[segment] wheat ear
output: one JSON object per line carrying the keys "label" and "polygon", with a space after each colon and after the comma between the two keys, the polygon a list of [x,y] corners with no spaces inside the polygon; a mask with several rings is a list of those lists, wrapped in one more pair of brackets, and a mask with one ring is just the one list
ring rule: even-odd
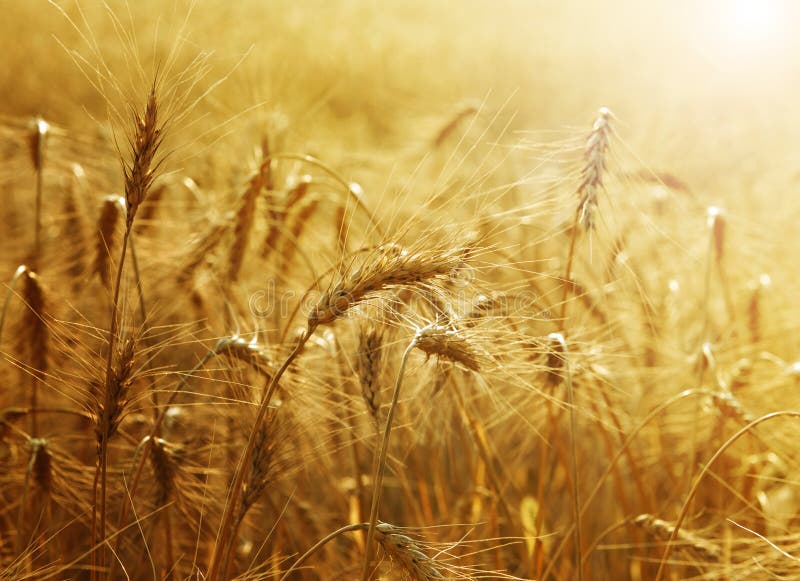
{"label": "wheat ear", "polygon": [[42,212],[43,176],[45,158],[46,140],[50,130],[50,125],[43,119],[39,117],[34,120],[29,140],[31,159],[36,175],[35,214],[35,235],[31,261],[33,268],[37,270],[41,252]]}
{"label": "wheat ear", "polygon": [[173,546],[171,512],[168,503],[174,492],[176,465],[167,442],[160,438],[153,438],[150,454],[150,461],[156,486],[155,507],[163,508],[162,515],[164,526],[164,547],[166,564],[164,568],[166,572],[164,579],[173,579],[173,566],[175,562]]}
{"label": "wheat ear", "polygon": [[118,196],[109,196],[104,199],[97,225],[97,235],[95,257],[93,272],[98,275],[103,285],[107,290],[111,290],[111,273],[110,258],[115,242],[117,226],[124,212],[124,201]]}
{"label": "wheat ear", "polygon": [[28,340],[23,346],[28,346],[31,370],[31,392],[30,396],[31,418],[31,432],[34,438],[38,435],[37,408],[39,386],[44,380],[47,369],[49,331],[45,319],[45,299],[44,292],[37,274],[28,269],[23,290],[23,298],[27,306],[23,320],[23,326],[28,332]]}
{"label": "wheat ear", "polygon": [[269,179],[269,164],[262,164],[251,178],[247,188],[241,197],[239,208],[236,215],[233,241],[229,250],[228,273],[228,280],[235,282],[238,278],[246,251],[255,216],[257,198]]}
{"label": "wheat ear", "polygon": [[610,110],[604,107],[599,112],[584,149],[584,155],[585,163],[581,170],[581,181],[577,190],[579,200],[570,234],[570,242],[565,271],[561,311],[561,319],[565,324],[567,297],[572,274],[572,266],[574,258],[575,246],[579,231],[578,226],[583,224],[585,231],[591,231],[595,225],[595,215],[597,207],[597,196],[603,185],[603,176],[606,169],[606,156],[613,130],[611,123],[612,115]]}
{"label": "wheat ear", "polygon": [[[431,581],[445,579],[438,567],[435,558],[425,553],[419,543],[403,533],[402,529],[388,523],[381,522],[376,525],[375,540],[383,547],[384,552],[400,564],[406,574],[416,581]],[[346,525],[330,533],[318,541],[293,563],[280,577],[280,581],[288,580],[290,574],[298,569],[307,559],[328,542],[347,532],[362,531],[369,528],[369,523],[356,523],[354,524]]]}
{"label": "wheat ear", "polygon": [[83,168],[77,164],[73,164],[72,174],[66,187],[63,210],[66,218],[64,230],[64,235],[72,241],[71,250],[68,260],[68,272],[72,280],[73,290],[79,292],[85,270],[85,258],[88,254],[85,219],[81,207],[76,198],[76,189],[79,185],[80,181],[85,174]]}

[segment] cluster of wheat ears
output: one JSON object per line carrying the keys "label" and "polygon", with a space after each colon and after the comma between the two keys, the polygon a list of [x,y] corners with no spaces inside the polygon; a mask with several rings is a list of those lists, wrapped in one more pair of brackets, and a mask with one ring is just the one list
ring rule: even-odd
{"label": "cluster of wheat ears", "polygon": [[488,103],[460,107],[432,132],[415,161],[367,159],[364,172],[395,172],[380,192],[358,184],[359,162],[346,167],[286,144],[291,127],[277,114],[257,128],[246,158],[220,163],[213,144],[180,165],[180,135],[201,79],[162,66],[115,108],[108,86],[118,78],[95,51],[96,63],[72,57],[106,97],[112,130],[105,133],[44,118],[4,117],[0,129],[3,291],[0,300],[0,579],[552,579],[793,578],[800,573],[795,431],[799,412],[786,407],[786,392],[797,389],[800,367],[772,348],[776,316],[770,275],[735,267],[736,220],[719,207],[707,207],[674,175],[651,171],[628,151],[614,114],[604,107],[586,127],[545,145],[495,129],[504,122]]}

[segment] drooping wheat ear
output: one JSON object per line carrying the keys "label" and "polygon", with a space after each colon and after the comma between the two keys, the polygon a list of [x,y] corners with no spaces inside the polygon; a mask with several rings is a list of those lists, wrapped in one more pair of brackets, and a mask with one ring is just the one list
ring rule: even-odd
{"label": "drooping wheat ear", "polygon": [[[721,548],[714,543],[701,538],[695,534],[680,528],[677,535],[677,539],[680,543],[677,547],[689,553],[692,558],[706,562],[718,562],[722,554]],[[650,514],[641,514],[635,518],[633,522],[654,538],[669,541],[675,529],[674,524],[656,517]]]}
{"label": "drooping wheat ear", "polygon": [[587,141],[584,152],[585,163],[581,171],[581,182],[577,190],[579,201],[578,211],[579,215],[579,223],[583,225],[586,230],[590,230],[594,228],[597,205],[597,196],[603,185],[603,175],[606,168],[606,155],[613,130],[611,123],[612,115],[610,110],[604,107],[599,110],[599,114]]}
{"label": "drooping wheat ear", "polygon": [[748,327],[753,345],[757,345],[761,342],[762,326],[762,309],[761,304],[764,292],[767,288],[771,286],[771,278],[768,274],[764,273],[759,276],[758,280],[750,285],[751,294],[748,304]]}
{"label": "drooping wheat ear", "polygon": [[27,332],[19,337],[22,342],[21,349],[27,346],[28,358],[31,370],[31,391],[30,396],[31,418],[31,432],[34,437],[38,434],[37,409],[39,384],[43,382],[47,371],[49,335],[45,312],[46,308],[45,294],[37,274],[29,270],[26,273],[23,291],[23,297],[27,307],[22,320],[23,327]]}
{"label": "drooping wheat ear", "polygon": [[410,537],[402,533],[402,529],[381,521],[376,527],[375,539],[390,558],[401,566],[406,574],[416,581],[428,581],[445,579],[437,566],[436,560],[423,551],[419,543]]}
{"label": "drooping wheat ear", "polygon": [[153,438],[149,458],[154,477],[155,489],[155,495],[154,502],[156,507],[161,507],[165,506],[172,496],[174,488],[174,481],[176,469],[175,463],[169,446],[166,441],[160,438]]}
{"label": "drooping wheat ear", "polygon": [[120,196],[109,196],[104,199],[97,225],[97,232],[96,249],[93,273],[98,275],[103,285],[110,291],[112,280],[110,257],[115,245],[117,227],[124,212]]}
{"label": "drooping wheat ear", "polygon": [[190,281],[193,277],[196,270],[207,260],[209,255],[219,244],[228,230],[228,224],[221,222],[211,226],[202,237],[199,238],[190,248],[187,252],[177,273],[176,280],[181,285]]}
{"label": "drooping wheat ear", "polygon": [[230,487],[230,495],[225,505],[219,529],[220,541],[215,545],[207,578],[214,581],[224,574],[231,551],[235,543],[238,526],[235,519],[243,486],[251,468],[251,462],[255,449],[255,441],[264,422],[273,396],[283,374],[302,351],[305,344],[320,324],[330,323],[346,314],[348,310],[379,292],[395,286],[410,286],[419,285],[450,274],[475,250],[471,247],[450,247],[440,250],[404,250],[394,245],[387,245],[376,249],[356,270],[342,274],[317,303],[308,317],[306,330],[302,332],[292,350],[266,386],[240,462],[233,476]]}
{"label": "drooping wheat ear", "polygon": [[362,397],[370,414],[377,425],[379,421],[380,395],[381,387],[380,383],[383,369],[383,333],[377,325],[371,322],[361,325],[358,349],[356,360],[356,368],[361,388]]}
{"label": "drooping wheat ear", "polygon": [[[445,579],[435,558],[426,553],[421,543],[404,534],[403,529],[387,523],[379,522],[375,528],[375,539],[383,549],[384,553],[401,566],[404,574],[415,581],[429,581]],[[369,523],[356,523],[341,527],[319,540],[294,562],[282,575],[279,581],[286,581],[294,571],[298,570],[313,554],[330,541],[345,533],[365,530],[369,528]],[[457,578],[473,578],[460,576]]]}
{"label": "drooping wheat ear", "polygon": [[244,362],[258,372],[264,375],[268,380],[274,375],[275,371],[272,362],[265,352],[264,347],[258,343],[255,339],[249,342],[239,336],[223,337],[218,343],[216,348],[217,352],[224,354],[233,359]]}
{"label": "drooping wheat ear", "polygon": [[41,242],[42,220],[41,215],[42,207],[43,178],[46,144],[46,139],[50,130],[50,125],[40,117],[33,120],[31,132],[29,136],[29,144],[31,159],[36,175],[35,218],[35,235],[33,253],[30,261],[33,268],[37,270],[41,249]]}
{"label": "drooping wheat ear", "polygon": [[462,264],[472,251],[472,247],[454,247],[437,250],[406,250],[394,245],[385,245],[377,249],[360,267],[349,273],[345,273],[325,292],[312,310],[308,318],[308,329],[311,333],[318,325],[330,323],[343,316],[353,307],[370,298],[376,293],[397,286],[415,286],[450,275]]}
{"label": "drooping wheat ear", "polygon": [[260,164],[259,168],[251,178],[247,188],[241,198],[235,221],[234,236],[229,252],[228,271],[228,279],[235,282],[238,277],[246,251],[255,216],[257,199],[261,191],[266,185],[269,178],[270,169],[269,164]]}
{"label": "drooping wheat ear", "polygon": [[481,368],[479,354],[475,347],[455,328],[441,325],[428,325],[419,331],[415,346],[428,355],[434,355],[444,358],[461,365],[470,370],[478,372]]}
{"label": "drooping wheat ear", "polygon": [[145,199],[156,176],[158,164],[155,159],[156,153],[163,139],[162,128],[158,126],[158,111],[155,82],[151,88],[143,114],[133,113],[134,130],[130,145],[131,149],[131,159],[123,161],[123,169],[125,184],[125,199],[127,207],[127,228],[130,228],[139,207]]}

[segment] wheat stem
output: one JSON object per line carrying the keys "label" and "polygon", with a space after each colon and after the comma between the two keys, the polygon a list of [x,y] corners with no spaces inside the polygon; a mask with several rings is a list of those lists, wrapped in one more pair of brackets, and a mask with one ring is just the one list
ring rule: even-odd
{"label": "wheat stem", "polygon": [[397,405],[405,368],[410,354],[416,346],[419,336],[418,332],[404,351],[398,372],[391,403],[388,411],[380,451],[376,465],[373,480],[373,490],[369,521],[369,526],[366,540],[364,565],[362,575],[362,581],[368,581],[371,575],[370,568],[372,560],[372,549],[378,517],[379,507],[382,490],[382,484],[385,472],[386,458],[388,451],[389,438],[391,433],[393,418]]}

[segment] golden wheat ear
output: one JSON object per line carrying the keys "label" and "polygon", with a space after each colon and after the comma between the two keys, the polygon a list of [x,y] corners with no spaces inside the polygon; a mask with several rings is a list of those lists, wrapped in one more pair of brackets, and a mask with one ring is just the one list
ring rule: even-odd
{"label": "golden wheat ear", "polygon": [[383,369],[383,334],[380,328],[374,323],[363,323],[360,330],[358,349],[356,357],[356,369],[361,390],[362,398],[370,415],[374,421],[376,426],[379,426],[380,420],[379,411],[381,402],[380,401],[381,382]]}
{"label": "golden wheat ear", "polygon": [[108,196],[103,201],[96,228],[97,236],[95,246],[95,258],[93,268],[93,274],[97,275],[105,288],[111,291],[112,279],[111,256],[116,246],[118,225],[121,223],[124,212],[123,201],[119,196]]}
{"label": "golden wheat ear", "polygon": [[47,137],[50,131],[50,126],[42,117],[38,117],[33,121],[29,138],[29,146],[32,164],[36,174],[36,181],[34,243],[30,261],[34,269],[38,268],[42,250],[42,213],[45,154]]}
{"label": "golden wheat ear", "polygon": [[158,109],[158,102],[156,94],[156,83],[151,88],[143,113],[133,115],[134,129],[131,146],[131,159],[123,162],[123,170],[125,182],[125,198],[127,209],[127,224],[129,230],[139,208],[145,200],[155,179],[159,164],[155,157],[163,139],[163,126],[159,126]]}

